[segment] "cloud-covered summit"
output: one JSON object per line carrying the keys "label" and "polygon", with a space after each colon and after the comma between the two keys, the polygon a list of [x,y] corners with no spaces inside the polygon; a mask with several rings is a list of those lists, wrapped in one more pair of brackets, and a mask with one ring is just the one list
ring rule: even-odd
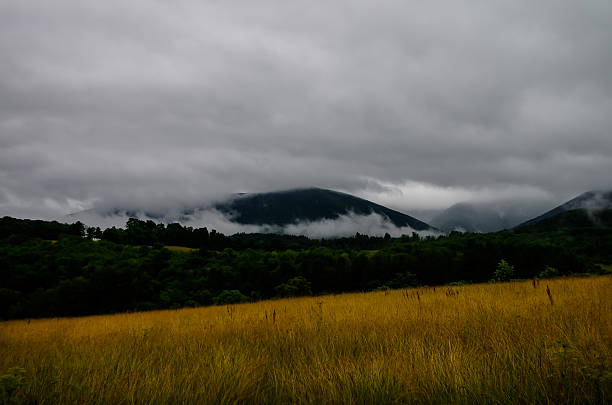
{"label": "cloud-covered summit", "polygon": [[612,169],[612,75],[612,2],[526,1],[383,2],[344,0],[317,5],[305,0],[248,2],[110,0],[105,2],[65,0],[51,2],[4,0],[0,10],[0,215],[50,218],[97,206],[117,206],[136,209],[167,209],[209,201],[242,191],[259,192],[316,185],[349,192],[400,210],[447,207],[457,202],[504,199],[509,192],[528,201],[562,201],[587,189],[608,188]]}
{"label": "cloud-covered summit", "polygon": [[206,227],[226,234],[245,233],[276,233],[308,236],[314,238],[323,238],[352,236],[358,233],[376,236],[383,236],[387,233],[396,237],[418,233],[425,236],[441,234],[438,230],[413,217],[387,208],[378,204],[343,193],[317,188],[276,191],[272,193],[236,195],[212,205],[198,207],[172,212],[149,212],[116,208],[110,210],[90,209],[59,218],[61,222],[74,222],[79,221],[89,226],[104,228],[114,227],[124,227],[129,218],[133,218],[167,224],[177,222],[183,225],[198,228]]}

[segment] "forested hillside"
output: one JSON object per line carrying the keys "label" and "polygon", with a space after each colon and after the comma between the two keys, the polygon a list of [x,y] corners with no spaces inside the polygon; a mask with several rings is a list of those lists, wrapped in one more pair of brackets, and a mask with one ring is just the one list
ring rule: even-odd
{"label": "forested hillside", "polygon": [[[102,231],[79,224],[67,225],[52,222],[21,220],[7,217],[0,219],[0,318],[15,318],[80,315],[230,303],[268,298],[444,284],[454,282],[474,282],[491,280],[502,259],[514,269],[507,277],[515,278],[604,272],[612,262],[612,229],[607,221],[597,224],[586,221],[564,221],[565,226],[553,228],[549,220],[536,226],[488,234],[452,233],[447,236],[421,238],[415,234],[398,238],[359,235],[349,238],[326,240],[311,240],[304,237],[252,234],[223,235],[212,230],[187,228],[177,224],[163,225],[131,219],[124,230],[113,228]],[[171,246],[185,246],[193,249],[176,249]]]}

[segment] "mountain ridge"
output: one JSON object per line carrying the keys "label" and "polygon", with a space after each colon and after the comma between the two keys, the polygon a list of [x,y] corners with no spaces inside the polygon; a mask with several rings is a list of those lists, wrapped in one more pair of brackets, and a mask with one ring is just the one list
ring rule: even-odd
{"label": "mountain ridge", "polygon": [[350,214],[363,215],[377,214],[386,218],[397,227],[404,227],[408,226],[416,230],[436,230],[432,226],[411,216],[370,201],[346,193],[315,187],[310,188],[300,188],[264,193],[242,194],[226,202],[214,204],[214,208],[227,215],[231,216],[232,220],[241,224],[268,225],[286,225],[304,221],[334,220],[341,216]]}
{"label": "mountain ridge", "polygon": [[543,214],[517,225],[515,228],[520,228],[536,224],[544,220],[551,218],[568,211],[580,210],[591,211],[612,209],[612,190],[602,191],[593,190],[585,192],[570,200],[548,211]]}

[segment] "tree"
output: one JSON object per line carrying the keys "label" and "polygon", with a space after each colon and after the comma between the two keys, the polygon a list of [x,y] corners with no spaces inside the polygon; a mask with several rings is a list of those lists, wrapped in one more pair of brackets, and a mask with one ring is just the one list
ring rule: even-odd
{"label": "tree", "polygon": [[218,296],[213,299],[215,305],[219,305],[232,304],[248,301],[249,298],[243,294],[238,290],[223,290]]}
{"label": "tree", "polygon": [[96,229],[92,227],[88,227],[86,230],[86,233],[87,239],[91,240],[95,238],[96,230]]}
{"label": "tree", "polygon": [[301,276],[296,277],[292,278],[285,283],[279,285],[274,288],[277,295],[281,297],[301,296],[308,295],[312,295],[311,284],[307,279]]}
{"label": "tree", "polygon": [[560,275],[559,270],[555,268],[550,266],[546,266],[545,268],[539,275],[540,278],[550,278],[557,277]]}
{"label": "tree", "polygon": [[407,271],[405,272],[396,273],[396,278],[387,283],[387,285],[393,288],[405,288],[417,286],[418,283],[416,275]]}
{"label": "tree", "polygon": [[493,276],[493,281],[502,282],[510,280],[514,274],[515,271],[513,266],[503,259],[498,263],[498,264]]}
{"label": "tree", "polygon": [[78,221],[74,223],[69,225],[68,230],[71,235],[76,235],[80,237],[84,237],[85,235],[85,226],[82,222]]}

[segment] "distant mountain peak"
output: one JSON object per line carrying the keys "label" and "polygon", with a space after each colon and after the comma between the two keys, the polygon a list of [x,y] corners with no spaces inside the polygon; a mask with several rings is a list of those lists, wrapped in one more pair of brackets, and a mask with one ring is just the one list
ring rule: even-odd
{"label": "distant mountain peak", "polygon": [[343,215],[351,214],[362,215],[378,214],[386,218],[397,227],[404,227],[408,226],[415,230],[433,230],[434,228],[415,218],[364,199],[342,192],[315,187],[300,188],[264,193],[256,193],[244,194],[224,202],[215,204],[214,208],[231,217],[233,221],[242,224],[267,225],[286,225],[304,221],[334,220]]}

